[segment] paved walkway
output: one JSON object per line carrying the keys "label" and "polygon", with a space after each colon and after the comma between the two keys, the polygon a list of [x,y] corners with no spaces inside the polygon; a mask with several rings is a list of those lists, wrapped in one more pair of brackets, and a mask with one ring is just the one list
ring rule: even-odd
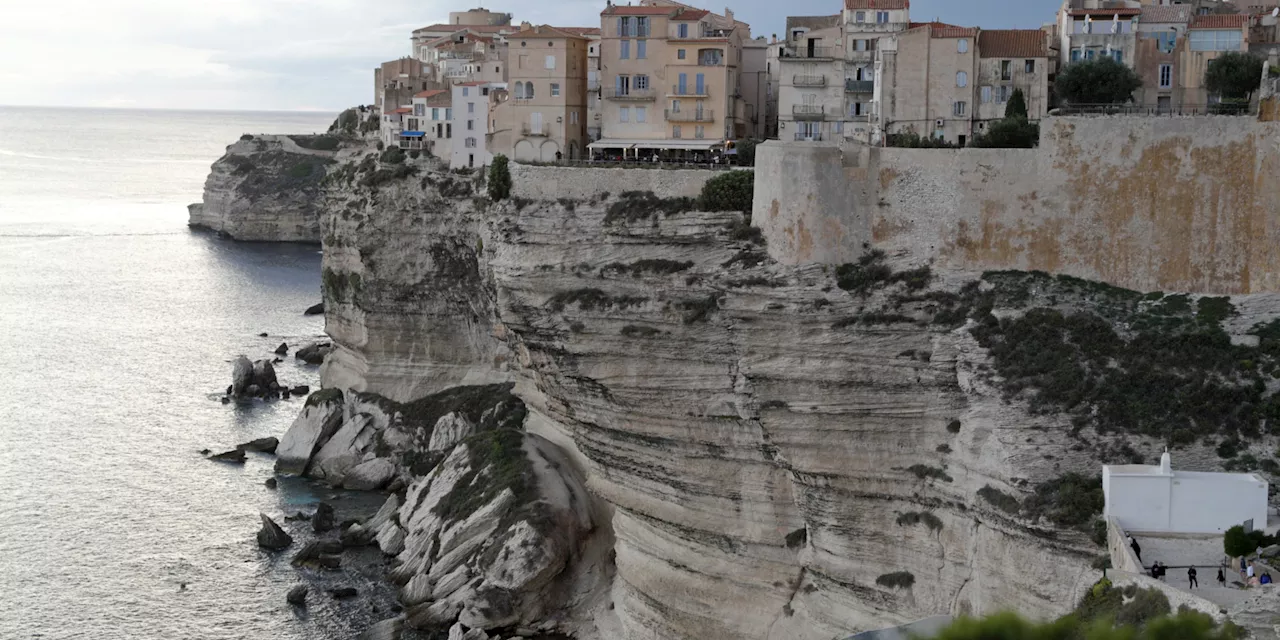
{"label": "paved walkway", "polygon": [[[1163,581],[1171,587],[1199,596],[1222,607],[1228,609],[1245,601],[1250,597],[1250,592],[1231,586],[1241,581],[1239,570],[1225,569],[1224,573],[1228,587],[1219,587],[1216,578],[1218,566],[1226,559],[1221,536],[1203,537],[1163,537],[1149,534],[1136,536],[1142,551],[1143,566],[1149,569],[1153,562],[1158,561],[1170,567]],[[1196,566],[1199,588],[1190,590],[1187,569],[1191,566]]]}

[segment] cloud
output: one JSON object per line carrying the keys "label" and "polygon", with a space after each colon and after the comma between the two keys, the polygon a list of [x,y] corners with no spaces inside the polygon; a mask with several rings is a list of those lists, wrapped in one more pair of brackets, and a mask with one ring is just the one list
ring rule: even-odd
{"label": "cloud", "polygon": [[[5,3],[0,31],[0,104],[210,109],[336,109],[373,101],[372,69],[380,62],[408,55],[411,30],[447,20],[447,13],[475,6],[457,0],[62,0]],[[1034,26],[1052,19],[1057,0],[914,0],[912,13],[919,18],[993,27]],[[513,0],[485,4],[491,10],[514,13],[515,20],[567,26],[598,26],[603,0],[569,0],[533,6]],[[818,15],[838,12],[840,0],[796,0],[787,4],[753,0],[729,3],[739,18],[752,23],[754,35],[781,32],[787,15]],[[706,6],[723,12],[724,6]]]}

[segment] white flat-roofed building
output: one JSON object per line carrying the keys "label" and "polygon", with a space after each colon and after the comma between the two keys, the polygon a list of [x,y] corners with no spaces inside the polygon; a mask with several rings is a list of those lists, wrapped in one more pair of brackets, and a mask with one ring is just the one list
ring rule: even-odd
{"label": "white flat-roofed building", "polygon": [[1105,498],[1104,516],[1115,517],[1120,526],[1129,533],[1161,533],[1220,534],[1233,526],[1249,523],[1257,530],[1267,527],[1268,483],[1256,474],[1173,471],[1167,450],[1158,465],[1103,465],[1103,486]]}

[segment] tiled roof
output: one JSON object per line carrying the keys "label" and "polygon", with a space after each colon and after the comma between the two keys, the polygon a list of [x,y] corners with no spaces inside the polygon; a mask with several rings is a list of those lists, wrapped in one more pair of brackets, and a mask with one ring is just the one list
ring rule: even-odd
{"label": "tiled roof", "polygon": [[1185,23],[1189,21],[1191,16],[1190,5],[1180,5],[1160,6],[1153,5],[1141,7],[1140,21],[1146,23],[1150,22],[1157,23]]}
{"label": "tiled roof", "polygon": [[1141,14],[1142,8],[1111,8],[1109,9],[1075,9],[1068,11],[1068,15],[1073,16],[1136,16]]}
{"label": "tiled roof", "polygon": [[690,10],[686,10],[671,19],[674,21],[679,22],[688,21],[697,21],[711,13],[710,11],[695,9]]}
{"label": "tiled roof", "polygon": [[786,19],[787,32],[790,33],[793,28],[801,27],[813,30],[835,27],[840,24],[841,16],[840,14],[829,16],[788,16]]}
{"label": "tiled roof", "polygon": [[548,25],[536,25],[527,29],[523,29],[507,37],[512,39],[521,38],[529,39],[548,38],[571,38],[586,39],[581,35],[567,32]]}
{"label": "tiled roof", "polygon": [[566,32],[586,37],[589,36],[596,36],[601,35],[601,29],[598,27],[553,27],[556,29]]}
{"label": "tiled roof", "polygon": [[428,90],[417,93],[412,97],[416,98],[431,98],[431,97],[446,93],[446,90],[440,89],[436,89],[434,90]]}
{"label": "tiled roof", "polygon": [[978,34],[978,28],[974,27],[965,27],[934,21],[930,22],[912,22],[908,24],[908,29],[914,29],[929,26],[931,30],[931,38],[938,39],[946,39],[974,37]]}
{"label": "tiled roof", "polygon": [[1043,58],[1048,57],[1046,34],[1040,29],[1016,29],[1014,30],[981,30],[978,41],[979,53],[980,58]]}
{"label": "tiled roof", "polygon": [[436,24],[414,30],[415,34],[422,32],[455,32],[469,30],[481,33],[499,33],[505,31],[514,31],[515,27],[508,25],[463,25],[441,24]]}
{"label": "tiled roof", "polygon": [[1192,20],[1189,28],[1194,29],[1241,29],[1247,26],[1250,18],[1250,15],[1238,14],[1233,15],[1207,15],[1195,16]]}
{"label": "tiled roof", "polygon": [[845,9],[897,10],[909,9],[910,4],[910,0],[845,0]]}
{"label": "tiled roof", "polygon": [[601,12],[601,15],[650,15],[671,16],[677,8],[669,6],[627,6],[611,5]]}
{"label": "tiled roof", "polygon": [[412,108],[402,107],[386,112],[387,115],[400,114],[412,113]]}

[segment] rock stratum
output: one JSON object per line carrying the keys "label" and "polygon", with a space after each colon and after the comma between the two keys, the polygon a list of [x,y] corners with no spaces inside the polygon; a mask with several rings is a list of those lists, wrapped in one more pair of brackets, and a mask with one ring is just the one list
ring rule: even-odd
{"label": "rock stratum", "polygon": [[[868,250],[859,262],[839,267],[781,265],[772,260],[741,212],[699,211],[694,200],[597,187],[594,198],[487,201],[477,177],[444,171],[429,158],[383,163],[371,148],[332,168],[314,206],[323,211],[325,311],[334,349],[321,368],[324,385],[280,442],[278,468],[340,485],[394,492],[378,517],[343,532],[344,542],[377,544],[395,559],[406,626],[444,631],[459,624],[501,636],[532,629],[607,639],[826,639],[939,614],[986,613],[1009,608],[1041,619],[1067,613],[1096,580],[1098,487],[1090,483],[1100,462],[1139,459],[1174,439],[1188,465],[1220,469],[1222,441],[1255,459],[1276,449],[1265,418],[1274,386],[1269,323],[1280,310],[1280,297],[1156,297],[1041,273],[933,273],[919,257]],[[1175,420],[1145,414],[1123,429],[1099,357],[1133,369],[1129,378],[1243,390],[1255,411]],[[1201,360],[1148,342],[1139,320],[1155,318],[1177,346],[1207,340]],[[1072,376],[1090,381],[1069,398],[1061,391]],[[537,169],[521,168],[516,182],[538,180]]]}

